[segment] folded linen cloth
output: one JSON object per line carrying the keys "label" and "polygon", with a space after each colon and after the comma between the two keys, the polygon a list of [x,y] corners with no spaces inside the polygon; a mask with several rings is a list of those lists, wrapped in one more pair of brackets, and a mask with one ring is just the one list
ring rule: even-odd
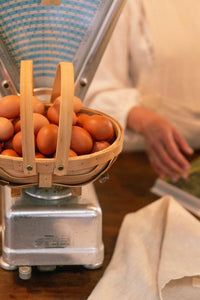
{"label": "folded linen cloth", "polygon": [[166,196],[134,213],[130,213],[126,215],[122,223],[119,233],[113,256],[105,272],[87,300],[161,300],[200,300],[200,222],[184,208],[172,196]]}

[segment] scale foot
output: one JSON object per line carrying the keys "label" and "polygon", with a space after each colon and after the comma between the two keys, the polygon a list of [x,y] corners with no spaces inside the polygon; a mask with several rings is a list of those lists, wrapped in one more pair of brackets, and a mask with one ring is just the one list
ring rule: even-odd
{"label": "scale foot", "polygon": [[19,267],[16,266],[13,266],[5,262],[1,256],[0,261],[0,266],[5,270],[9,270],[10,271],[15,270]]}
{"label": "scale foot", "polygon": [[18,266],[14,266],[9,264],[4,261],[2,257],[0,259],[0,265],[2,269],[9,271],[17,270],[18,269],[19,271],[19,277],[24,280],[27,280],[31,278],[31,276],[32,268],[29,266],[20,266],[19,269],[18,268]]}
{"label": "scale foot", "polygon": [[29,280],[31,278],[32,268],[31,266],[20,266],[19,269],[19,277],[24,280]]}

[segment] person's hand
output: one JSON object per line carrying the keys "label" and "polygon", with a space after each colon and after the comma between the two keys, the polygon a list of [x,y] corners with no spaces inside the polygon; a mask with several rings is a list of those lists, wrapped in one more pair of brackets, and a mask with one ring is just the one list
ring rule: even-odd
{"label": "person's hand", "polygon": [[150,163],[156,172],[161,178],[168,177],[175,182],[179,176],[186,178],[187,176],[187,171],[190,167],[189,163],[185,156],[193,154],[193,151],[178,131],[164,118],[150,110],[140,107],[135,107],[131,109],[128,118],[128,126],[144,136],[146,143],[146,149]]}

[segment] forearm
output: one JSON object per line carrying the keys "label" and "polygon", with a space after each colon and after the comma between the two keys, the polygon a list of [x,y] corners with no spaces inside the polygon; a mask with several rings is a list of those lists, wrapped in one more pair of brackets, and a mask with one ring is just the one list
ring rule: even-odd
{"label": "forearm", "polygon": [[151,123],[160,118],[157,114],[150,110],[140,106],[136,105],[130,109],[128,114],[127,117],[127,126],[128,128],[133,130],[138,133],[143,134],[145,134],[146,129]]}

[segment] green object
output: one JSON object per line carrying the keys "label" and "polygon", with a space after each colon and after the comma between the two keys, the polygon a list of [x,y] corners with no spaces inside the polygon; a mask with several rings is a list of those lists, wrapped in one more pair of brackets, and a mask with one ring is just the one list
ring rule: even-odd
{"label": "green object", "polygon": [[200,198],[200,157],[197,157],[199,158],[193,160],[191,163],[191,168],[188,173],[188,177],[187,179],[181,178],[176,182],[175,183],[170,180],[167,180],[170,184],[183,190],[199,198]]}

